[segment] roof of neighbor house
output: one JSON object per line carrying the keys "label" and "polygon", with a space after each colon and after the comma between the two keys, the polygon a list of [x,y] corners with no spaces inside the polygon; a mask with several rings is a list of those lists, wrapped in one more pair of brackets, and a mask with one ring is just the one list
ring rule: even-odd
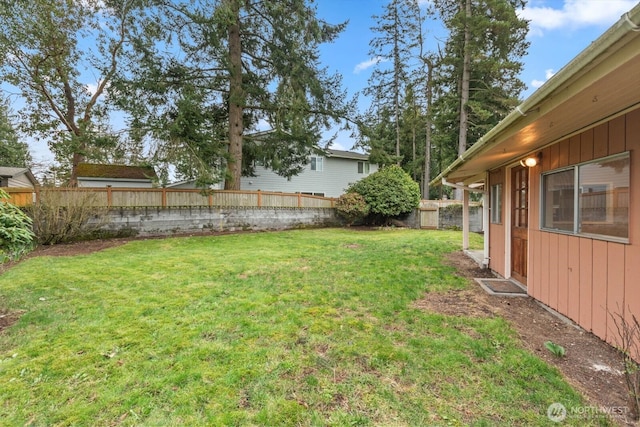
{"label": "roof of neighbor house", "polygon": [[635,108],[640,100],[640,85],[637,80],[640,70],[640,3],[618,20],[615,24],[558,72],[434,179],[429,184],[438,186],[443,179],[452,182],[463,182],[467,184],[484,181],[486,171],[497,168],[534,153],[547,146],[604,122]]}
{"label": "roof of neighbor house", "polygon": [[7,178],[14,178],[23,174],[27,176],[27,177],[34,186],[38,185],[38,181],[32,173],[29,168],[5,167],[0,167],[0,177]]}
{"label": "roof of neighbor house", "polygon": [[95,164],[85,163],[80,163],[77,168],[77,176],[80,178],[116,179],[139,180],[154,180],[158,179],[155,171],[152,166],[138,166],[116,165]]}
{"label": "roof of neighbor house", "polygon": [[369,155],[355,152],[339,150],[329,149],[325,151],[327,151],[327,157],[332,157],[350,159],[361,160],[365,160],[365,161],[369,159]]}

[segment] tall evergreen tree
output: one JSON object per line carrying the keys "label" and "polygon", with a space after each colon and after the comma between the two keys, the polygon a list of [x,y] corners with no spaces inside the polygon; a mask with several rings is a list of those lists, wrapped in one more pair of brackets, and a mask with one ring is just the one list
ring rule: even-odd
{"label": "tall evergreen tree", "polygon": [[11,167],[29,167],[31,163],[32,159],[29,149],[28,144],[20,141],[18,136],[10,120],[7,106],[2,102],[0,102],[0,166]]}
{"label": "tall evergreen tree", "polygon": [[[158,33],[166,35],[165,42],[161,44],[140,40],[138,44],[141,68],[134,88],[130,90],[126,104],[135,118],[134,124],[152,124],[155,138],[165,133],[168,126],[176,130],[180,123],[171,119],[171,109],[179,117],[193,116],[195,110],[210,111],[224,130],[202,117],[199,123],[187,122],[200,130],[176,132],[169,143],[199,148],[191,151],[205,157],[198,164],[206,166],[210,172],[226,167],[225,189],[239,189],[242,174],[251,174],[253,162],[258,162],[285,177],[290,177],[300,172],[308,160],[309,153],[320,151],[322,133],[347,116],[353,107],[347,100],[339,75],[333,75],[320,66],[318,46],[333,41],[346,24],[331,25],[318,18],[313,0],[259,1],[231,0],[204,0],[199,2],[161,2]],[[274,129],[257,140],[251,138],[251,132],[259,121],[265,121]],[[189,88],[189,102],[178,101],[186,96],[185,87]],[[157,81],[156,85],[147,85],[150,80]]]}
{"label": "tall evergreen tree", "polygon": [[413,0],[390,0],[384,8],[383,14],[374,17],[376,25],[370,29],[376,34],[370,42],[370,57],[377,59],[377,64],[371,75],[368,86],[363,93],[371,98],[370,116],[375,122],[381,118],[383,114],[392,113],[391,118],[395,131],[393,135],[394,153],[397,163],[401,164],[402,158],[401,153],[402,137],[401,124],[402,110],[406,90],[411,84],[410,80],[411,70],[415,57],[416,39],[415,35],[420,32],[419,9],[417,1]]}
{"label": "tall evergreen tree", "polygon": [[449,32],[441,63],[435,76],[437,89],[434,107],[437,112],[434,121],[437,143],[447,145],[438,149],[442,157],[439,163],[446,164],[462,153],[510,112],[519,102],[518,98],[525,85],[518,77],[523,65],[521,60],[530,44],[526,40],[528,22],[516,16],[516,9],[524,7],[525,0],[435,0],[434,4]]}

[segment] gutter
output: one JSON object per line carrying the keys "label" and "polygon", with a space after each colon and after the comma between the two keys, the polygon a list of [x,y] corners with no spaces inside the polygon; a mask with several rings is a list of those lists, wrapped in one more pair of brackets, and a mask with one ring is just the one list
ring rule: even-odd
{"label": "gutter", "polygon": [[480,192],[478,193],[487,194],[487,190],[483,189],[480,189],[472,187],[454,183],[448,182],[443,176],[441,183],[444,186],[452,187],[458,189],[465,190],[471,192]]}
{"label": "gutter", "polygon": [[607,51],[615,43],[631,32],[640,32],[640,2],[629,11],[622,15],[618,21],[546,82],[528,98],[524,101],[466,151],[461,155],[434,179],[430,181],[429,185],[439,185],[448,174],[458,168],[470,158],[497,140],[492,140],[509,127],[531,112],[537,110],[542,103],[551,95],[586,66]]}

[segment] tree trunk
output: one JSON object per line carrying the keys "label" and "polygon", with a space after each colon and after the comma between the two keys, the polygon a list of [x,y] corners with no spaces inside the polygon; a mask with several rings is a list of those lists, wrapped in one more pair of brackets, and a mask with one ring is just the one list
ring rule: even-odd
{"label": "tree trunk", "polygon": [[423,199],[429,200],[430,167],[431,157],[431,129],[432,125],[431,114],[431,110],[433,94],[432,87],[433,63],[429,60],[425,60],[426,64],[428,68],[427,73],[426,91],[427,93],[427,107],[425,137],[425,158],[424,173],[422,193]]}
{"label": "tree trunk", "polygon": [[399,167],[401,165],[400,154],[400,109],[399,105],[400,101],[400,78],[399,74],[401,67],[399,51],[399,36],[398,31],[399,25],[398,6],[396,2],[394,9],[394,83],[394,98],[395,120],[396,142],[395,140],[396,163]]}
{"label": "tree trunk", "polygon": [[[471,0],[465,0],[465,13],[464,36],[464,49],[463,66],[461,82],[460,107],[459,139],[458,150],[459,157],[466,151],[467,145],[468,121],[468,113],[467,106],[469,99],[469,94],[471,66],[471,51],[470,47],[471,41],[471,31],[470,27],[471,11]],[[455,199],[461,200],[461,191],[456,189],[455,194]]]}
{"label": "tree trunk", "polygon": [[68,186],[73,187],[78,187],[78,182],[77,177],[78,179],[77,169],[79,164],[85,161],[85,157],[82,153],[74,152],[72,157],[72,161],[71,174],[68,182]]}
{"label": "tree trunk", "polygon": [[239,24],[240,20],[239,5],[236,0],[227,0],[231,5],[234,15],[234,22],[229,26],[228,31],[230,74],[229,97],[229,153],[228,176],[225,182],[225,190],[240,190],[242,166],[243,122],[243,109],[245,101],[245,96],[243,86],[240,28]]}

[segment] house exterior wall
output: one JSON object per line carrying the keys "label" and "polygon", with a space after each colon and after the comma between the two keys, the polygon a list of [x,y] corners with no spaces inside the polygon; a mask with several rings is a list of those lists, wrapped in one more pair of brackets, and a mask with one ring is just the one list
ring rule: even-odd
{"label": "house exterior wall", "polygon": [[19,188],[34,188],[34,184],[29,178],[26,173],[18,173],[11,176],[7,176],[4,178],[0,178],[0,187]]}
{"label": "house exterior wall", "polygon": [[322,194],[326,197],[338,197],[343,194],[346,188],[351,184],[378,170],[377,164],[370,164],[369,174],[358,173],[358,160],[333,157],[323,157],[323,171],[317,171],[311,170],[311,164],[306,165],[303,171],[289,180],[276,174],[272,171],[259,166],[255,168],[257,177],[241,177],[241,190],[256,191],[275,191],[293,193],[303,193]]}
{"label": "house exterior wall", "polygon": [[78,177],[78,187],[101,187],[103,188],[108,186],[120,188],[153,188],[153,183],[149,180],[135,180],[113,179],[98,179],[86,178]]}
{"label": "house exterior wall", "polygon": [[15,188],[34,188],[33,184],[32,183],[29,179],[26,174],[20,174],[22,175],[15,176],[11,178],[8,178],[8,187]]}
{"label": "house exterior wall", "polygon": [[[506,207],[505,168],[500,168],[489,173],[489,188],[494,185],[502,185],[501,202],[502,210],[499,222],[495,222],[489,221],[489,234],[490,238],[489,245],[489,268],[503,277],[506,277],[505,264],[505,254],[506,252],[505,243],[506,214],[505,209]],[[490,218],[492,217],[490,211]]]}
{"label": "house exterior wall", "polygon": [[[582,327],[612,344],[616,344],[619,338],[614,320],[618,314],[630,321],[632,316],[640,318],[640,218],[640,108],[542,149],[542,162],[530,170],[530,208],[529,213],[528,294],[574,321]],[[541,173],[620,153],[630,151],[629,237],[627,244],[584,236],[577,236],[541,230]],[[505,228],[508,224],[498,225],[490,224],[490,267],[496,272],[504,275],[504,259],[500,255],[505,253]],[[490,185],[508,178],[508,167],[490,173]],[[503,201],[503,211],[507,206],[508,201]]]}

